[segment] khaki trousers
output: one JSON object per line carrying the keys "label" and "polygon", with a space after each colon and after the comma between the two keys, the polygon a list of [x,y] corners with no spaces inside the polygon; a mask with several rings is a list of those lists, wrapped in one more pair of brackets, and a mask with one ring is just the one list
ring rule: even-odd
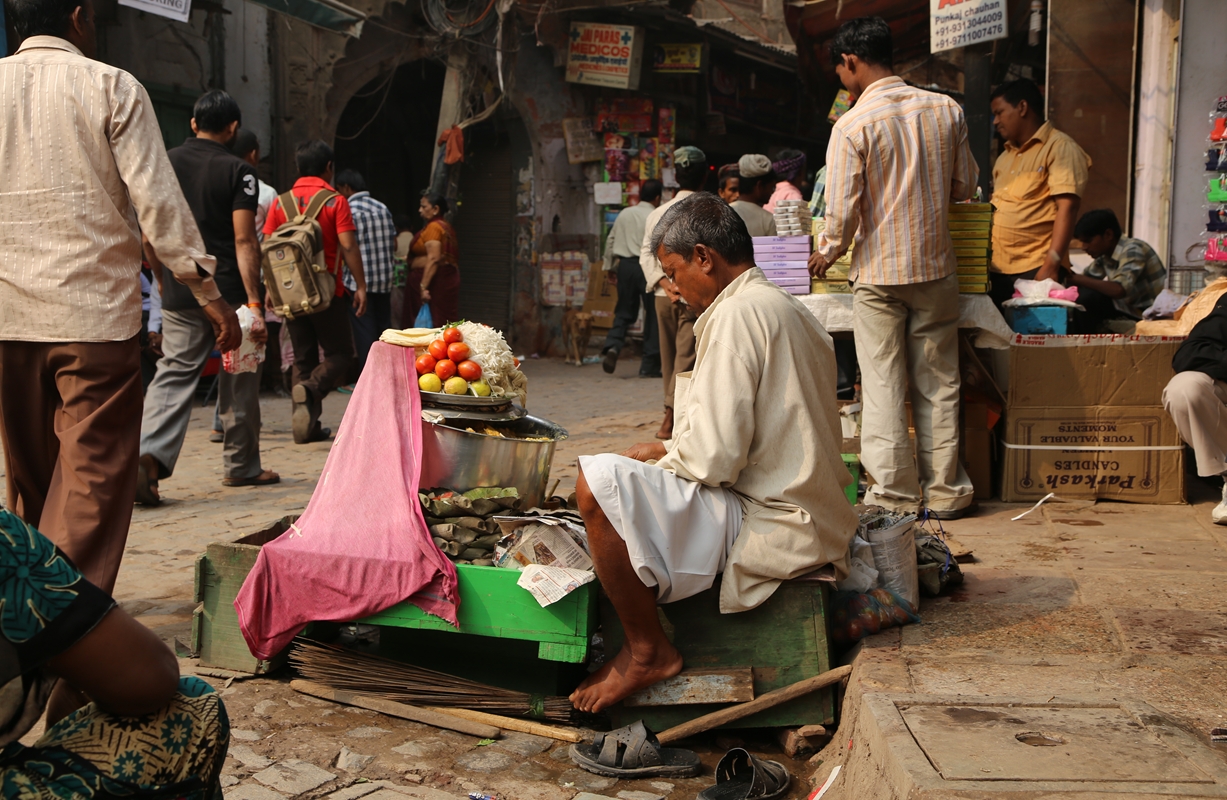
{"label": "khaki trousers", "polygon": [[62,549],[89,581],[111,594],[125,547],[135,497],[142,400],[139,342],[136,336],[123,342],[71,343],[0,342],[0,437],[4,446],[8,507]]}
{"label": "khaki trousers", "polygon": [[[900,286],[855,285],[853,293],[854,335],[862,377],[861,461],[874,482],[866,494],[865,503],[913,513],[921,506],[943,511],[965,508],[972,502],[973,487],[959,459],[959,415],[960,383],[957,330],[959,294],[956,275],[939,280]],[[915,449],[910,441],[905,403],[910,388],[916,442]]]}
{"label": "khaki trousers", "polygon": [[666,296],[654,297],[660,342],[661,368],[664,386],[665,407],[673,409],[676,375],[693,369],[696,357],[693,327],[697,316],[683,303],[674,303]]}
{"label": "khaki trousers", "polygon": [[1193,448],[1199,476],[1207,477],[1227,473],[1227,383],[1215,379],[1203,373],[1190,371],[1176,374],[1165,387],[1162,398],[1164,406],[1175,422],[1183,440]]}

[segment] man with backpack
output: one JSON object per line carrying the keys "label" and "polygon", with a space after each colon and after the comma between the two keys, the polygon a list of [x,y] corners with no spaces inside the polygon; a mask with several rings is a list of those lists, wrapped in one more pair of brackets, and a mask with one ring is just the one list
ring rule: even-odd
{"label": "man with backpack", "polygon": [[[251,337],[256,343],[266,339],[260,288],[260,253],[254,221],[258,204],[258,181],[255,170],[229,150],[242,119],[238,104],[226,92],[215,90],[202,95],[195,104],[191,126],[195,136],[167,153],[209,251],[218,261],[215,279],[223,298],[236,310],[246,304],[255,316]],[[201,371],[215,346],[212,326],[187,287],[164,277],[150,247],[151,262],[162,293],[162,357],[145,396],[138,465],[137,503],[157,506],[161,501],[157,483],[173,474],[190,419],[192,402]],[[280,481],[277,473],[262,468],[259,450],[260,415],[259,400],[260,371],[234,374],[219,372],[219,402],[224,444],[224,486],[269,485]]]}
{"label": "man with backpack", "polygon": [[[300,143],[294,153],[300,176],[290,191],[282,195],[270,210],[264,226],[265,276],[275,310],[285,318],[294,351],[292,432],[295,443],[302,444],[329,439],[332,431],[319,423],[323,398],[344,381],[356,354],[349,309],[351,301],[342,282],[341,259],[348,268],[356,287],[352,294],[353,315],[360,318],[366,313],[366,284],[355,224],[347,200],[333,188],[333,149],[319,139]],[[314,262],[318,287],[303,281],[293,282],[293,288],[283,290],[290,275],[306,275]],[[294,218],[287,217],[287,205],[294,204]],[[318,229],[318,241],[313,234],[300,234]],[[311,243],[317,241],[322,245],[317,252]],[[318,359],[321,348],[325,359]],[[326,273],[319,270],[321,260]]]}

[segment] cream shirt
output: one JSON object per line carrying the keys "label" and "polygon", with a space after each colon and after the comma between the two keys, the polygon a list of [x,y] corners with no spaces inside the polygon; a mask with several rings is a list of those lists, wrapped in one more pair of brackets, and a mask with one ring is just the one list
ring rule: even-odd
{"label": "cream shirt", "polygon": [[680,190],[671,200],[661,203],[646,219],[640,255],[640,265],[645,275],[647,291],[653,291],[656,296],[666,296],[664,289],[660,287],[660,281],[666,277],[660,264],[651,249],[650,244],[651,237],[655,227],[667,209],[694,192],[690,190]]}
{"label": "cream shirt", "polygon": [[141,230],[150,239],[161,262],[191,289],[201,305],[221,296],[210,278],[202,281],[196,266],[213,275],[217,261],[207,254],[199,230],[169,161],[151,101],[141,84],[123,70],[84,57],[71,43],[57,37],[37,36],[26,39],[16,54],[0,60],[0,161],[6,172],[0,186],[0,340],[52,342],[123,341],[137,334],[141,320],[140,268],[142,259]]}
{"label": "cream shirt", "polygon": [[738,200],[729,205],[744,220],[751,237],[764,237],[778,235],[774,215],[756,204],[748,201]]}
{"label": "cream shirt", "polygon": [[752,609],[766,601],[782,581],[802,576],[830,562],[841,578],[847,575],[847,548],[859,521],[843,491],[852,479],[840,456],[842,437],[836,402],[836,368],[832,339],[800,302],[767,280],[761,270],[754,266],[728,286],[694,324],[697,359],[693,371],[677,375],[675,434],[658,466],[688,480],[731,489],[740,499],[746,516],[725,568],[719,607],[724,614]]}

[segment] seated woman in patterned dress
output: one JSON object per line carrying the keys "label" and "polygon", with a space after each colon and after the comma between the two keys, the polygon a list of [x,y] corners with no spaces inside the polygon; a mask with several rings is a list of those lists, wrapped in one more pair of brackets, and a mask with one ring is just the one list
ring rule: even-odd
{"label": "seated woman in patterned dress", "polygon": [[[38,531],[7,511],[0,510],[0,795],[7,800],[86,800],[97,797],[219,799],[219,778],[229,738],[229,725],[221,700],[205,682],[193,677],[180,677],[176,657],[157,636],[119,608],[111,597],[85,580],[68,559]],[[46,710],[46,733],[30,747],[19,742]]]}

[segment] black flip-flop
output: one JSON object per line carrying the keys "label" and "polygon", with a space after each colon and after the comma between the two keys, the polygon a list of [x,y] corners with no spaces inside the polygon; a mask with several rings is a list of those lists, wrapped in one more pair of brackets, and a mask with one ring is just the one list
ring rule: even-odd
{"label": "black flip-flop", "polygon": [[620,778],[675,777],[693,777],[701,772],[702,766],[697,754],[684,749],[661,747],[654,733],[645,727],[641,720],[627,726],[605,733],[598,733],[592,744],[574,744],[569,752],[574,763],[582,769],[602,776]]}
{"label": "black flip-flop", "polygon": [[706,789],[697,796],[697,800],[769,800],[783,796],[789,787],[791,778],[786,768],[778,762],[756,758],[743,748],[734,748],[726,753],[716,768],[716,784]]}

